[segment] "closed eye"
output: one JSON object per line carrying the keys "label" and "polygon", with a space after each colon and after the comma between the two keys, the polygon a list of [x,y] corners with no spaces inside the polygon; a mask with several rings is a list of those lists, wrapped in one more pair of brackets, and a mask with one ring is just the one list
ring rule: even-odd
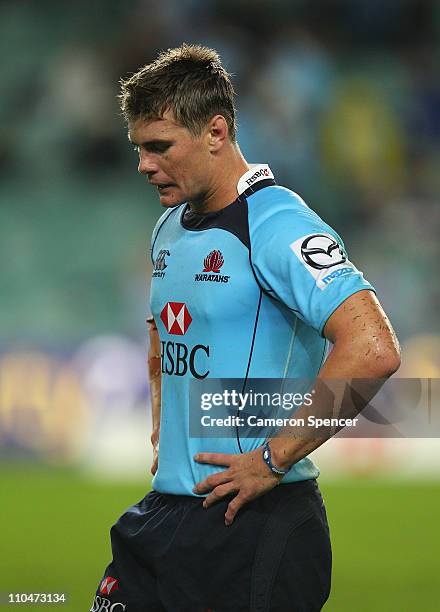
{"label": "closed eye", "polygon": [[145,143],[143,146],[148,152],[155,153],[163,153],[167,151],[171,145],[171,143],[167,142],[153,142],[149,143]]}
{"label": "closed eye", "polygon": [[143,150],[148,153],[153,154],[160,154],[164,153],[171,147],[173,143],[169,141],[148,141],[141,144],[136,144],[132,143],[134,151],[138,154]]}

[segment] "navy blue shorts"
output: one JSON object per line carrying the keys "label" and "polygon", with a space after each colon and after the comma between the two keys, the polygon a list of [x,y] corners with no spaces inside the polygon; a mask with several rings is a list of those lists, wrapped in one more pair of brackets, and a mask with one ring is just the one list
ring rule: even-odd
{"label": "navy blue shorts", "polygon": [[230,497],[204,510],[201,498],[167,495],[153,491],[126,512],[111,529],[113,561],[107,568],[98,588],[91,611],[96,612],[312,612],[321,610],[330,593],[331,573],[331,549],[328,525],[323,501],[315,480],[281,485],[244,506],[229,527],[224,526],[224,516]]}

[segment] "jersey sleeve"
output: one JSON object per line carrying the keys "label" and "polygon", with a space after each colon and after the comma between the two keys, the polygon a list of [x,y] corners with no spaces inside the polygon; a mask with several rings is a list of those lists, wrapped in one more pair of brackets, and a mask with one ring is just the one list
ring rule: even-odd
{"label": "jersey sleeve", "polygon": [[328,319],[341,303],[354,293],[363,290],[374,290],[370,283],[365,280],[362,274],[349,259],[344,244],[336,232],[330,227],[297,196],[291,192],[291,197],[280,205],[275,204],[273,213],[250,218],[251,262],[258,281],[264,290],[292,310],[307,324],[311,326],[321,334]]}

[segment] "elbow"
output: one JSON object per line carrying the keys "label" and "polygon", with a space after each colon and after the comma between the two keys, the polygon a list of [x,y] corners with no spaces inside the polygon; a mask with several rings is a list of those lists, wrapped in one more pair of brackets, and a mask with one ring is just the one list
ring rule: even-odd
{"label": "elbow", "polygon": [[392,355],[388,355],[385,360],[384,367],[384,372],[383,377],[388,378],[399,370],[401,363],[401,357],[400,350],[393,353]]}
{"label": "elbow", "polygon": [[385,346],[381,345],[374,347],[376,348],[369,360],[369,365],[368,369],[373,377],[387,379],[397,372],[401,364],[401,354],[400,347],[396,338],[393,338],[393,341]]}
{"label": "elbow", "polygon": [[385,357],[386,371],[385,376],[387,378],[393,375],[400,368],[401,364],[401,350],[399,342],[394,330],[390,329],[391,332],[385,347]]}

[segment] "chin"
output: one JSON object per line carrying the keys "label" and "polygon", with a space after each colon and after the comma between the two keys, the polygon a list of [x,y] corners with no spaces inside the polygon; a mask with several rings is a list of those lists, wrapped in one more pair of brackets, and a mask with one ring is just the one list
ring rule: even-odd
{"label": "chin", "polygon": [[161,205],[166,208],[173,208],[187,201],[185,198],[179,197],[172,197],[166,196],[164,195],[159,197]]}
{"label": "chin", "polygon": [[179,202],[165,203],[161,202],[162,207],[167,208],[174,208],[178,206],[184,202]]}

